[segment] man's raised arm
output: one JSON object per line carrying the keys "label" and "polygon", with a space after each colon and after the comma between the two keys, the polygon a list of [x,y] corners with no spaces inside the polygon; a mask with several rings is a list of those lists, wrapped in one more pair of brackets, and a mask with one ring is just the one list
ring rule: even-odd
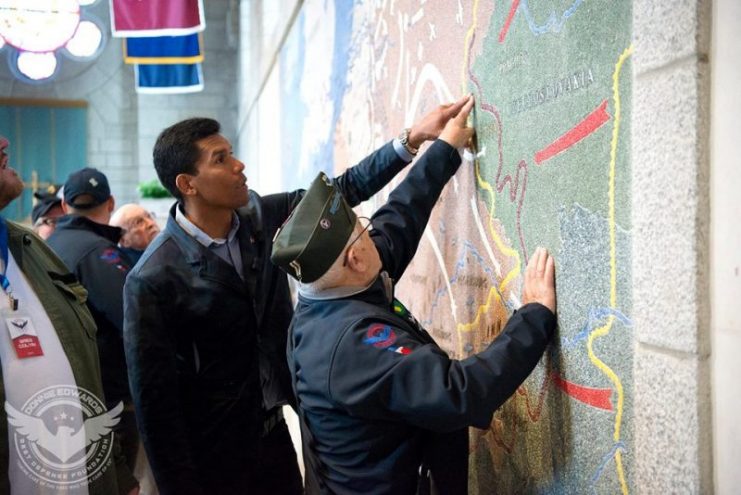
{"label": "man's raised arm", "polygon": [[386,144],[334,179],[335,184],[342,193],[348,203],[353,207],[370,198],[388,183],[408,164],[413,160],[419,147],[426,141],[438,139],[447,123],[458,114],[469,98],[465,97],[456,102],[439,106],[424,116],[410,128],[406,137],[406,144],[398,138]]}

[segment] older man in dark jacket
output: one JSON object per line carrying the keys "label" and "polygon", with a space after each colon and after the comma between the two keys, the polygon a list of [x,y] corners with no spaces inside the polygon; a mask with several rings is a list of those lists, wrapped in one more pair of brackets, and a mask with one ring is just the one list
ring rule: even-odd
{"label": "older man in dark jacket", "polygon": [[[451,360],[393,294],[393,282],[400,278],[414,255],[436,201],[461,162],[456,148],[463,146],[474,132],[464,124],[473,104],[472,99],[452,121],[371,219],[373,230],[368,232],[369,223],[361,224],[333,186],[318,178],[276,239],[271,259],[300,281],[299,300],[289,336],[289,358],[299,404],[307,474],[307,494],[413,494],[424,487],[430,471],[439,494],[467,493],[467,426],[487,427],[495,410],[514,392],[539,361],[556,326],[553,260],[542,248],[536,251],[527,268],[523,292],[525,305],[512,316],[500,335],[483,351],[461,361]],[[339,207],[328,208],[338,197]]]}
{"label": "older man in dark jacket", "polygon": [[[164,130],[155,144],[154,161],[160,181],[177,199],[163,233],[152,243],[129,276],[125,288],[125,344],[130,380],[141,434],[160,492],[164,495],[302,493],[303,487],[292,445],[280,408],[293,400],[285,356],[286,332],[293,312],[286,276],[269,261],[272,237],[304,194],[303,190],[260,197],[247,189],[243,164],[232,155],[230,142],[220,135],[218,122],[208,119],[190,119]],[[438,135],[446,121],[460,109],[462,103],[438,108],[405,133],[404,138],[385,145],[334,181],[353,205],[365,200],[391,180],[406,165],[420,143]]]}
{"label": "older man in dark jacket", "polygon": [[94,168],[86,167],[70,174],[65,183],[62,206],[66,215],[60,218],[54,232],[47,240],[49,245],[79,279],[89,293],[88,303],[97,327],[96,337],[100,356],[104,391],[107,407],[112,408],[122,401],[124,410],[116,430],[129,467],[134,470],[139,443],[135,418],[130,393],[122,338],[123,326],[123,289],[126,277],[132,264],[117,244],[123,232],[121,228],[108,225],[115,204],[106,175]]}

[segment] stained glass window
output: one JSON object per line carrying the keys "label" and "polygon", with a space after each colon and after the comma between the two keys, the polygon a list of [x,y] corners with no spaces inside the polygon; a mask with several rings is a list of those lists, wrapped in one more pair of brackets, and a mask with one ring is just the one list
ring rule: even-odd
{"label": "stained glass window", "polygon": [[58,65],[58,50],[65,48],[68,54],[80,59],[91,59],[98,55],[103,43],[103,33],[96,21],[83,17],[82,7],[91,5],[98,0],[0,0],[0,49],[4,50],[13,49],[17,51],[17,57],[10,57],[11,63],[15,63],[19,74],[31,80],[43,80],[52,77],[56,72]]}

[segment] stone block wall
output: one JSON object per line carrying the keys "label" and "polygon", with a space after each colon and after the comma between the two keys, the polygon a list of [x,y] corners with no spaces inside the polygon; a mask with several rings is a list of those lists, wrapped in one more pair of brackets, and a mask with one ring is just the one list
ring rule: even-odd
{"label": "stone block wall", "polygon": [[633,236],[632,260],[635,337],[635,486],[640,493],[709,493],[713,492],[710,382],[709,368],[710,342],[709,249],[709,171],[708,148],[709,124],[709,66],[711,2],[686,0],[666,2],[635,0],[633,4],[634,88],[632,155],[632,214]]}

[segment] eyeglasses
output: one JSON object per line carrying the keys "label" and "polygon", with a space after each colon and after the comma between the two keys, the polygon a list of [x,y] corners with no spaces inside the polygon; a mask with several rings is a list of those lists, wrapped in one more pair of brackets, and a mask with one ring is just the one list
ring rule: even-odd
{"label": "eyeglasses", "polygon": [[35,224],[36,227],[39,227],[43,225],[51,227],[55,227],[57,223],[57,218],[43,217],[39,219],[38,219],[36,223]]}
{"label": "eyeglasses", "polygon": [[145,224],[147,220],[156,220],[156,214],[153,212],[147,212],[144,214],[130,219],[129,224],[129,229],[137,228]]}
{"label": "eyeglasses", "polygon": [[363,226],[362,230],[358,233],[354,239],[349,243],[346,249],[344,258],[343,263],[343,267],[346,267],[349,259],[349,250],[355,242],[359,240],[366,231],[372,231],[373,230],[371,219],[364,217],[357,217],[358,222]]}

